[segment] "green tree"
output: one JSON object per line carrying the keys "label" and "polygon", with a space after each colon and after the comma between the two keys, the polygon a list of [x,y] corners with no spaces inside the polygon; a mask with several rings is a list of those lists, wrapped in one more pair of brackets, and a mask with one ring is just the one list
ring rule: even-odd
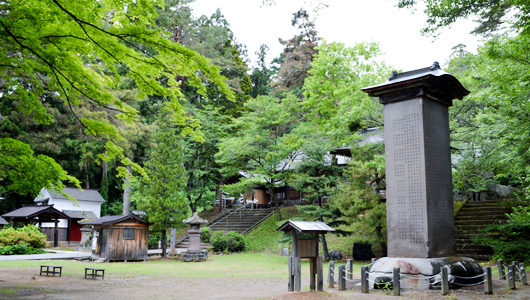
{"label": "green tree", "polygon": [[[326,217],[334,217],[332,212],[325,206],[323,206],[323,199],[328,197],[334,194],[338,183],[341,179],[342,167],[337,166],[336,157],[329,153],[336,148],[333,140],[319,132],[314,130],[314,126],[311,123],[307,122],[298,127],[297,133],[303,141],[299,150],[302,153],[297,161],[293,163],[294,167],[293,173],[288,181],[289,185],[304,193],[304,198],[312,204],[317,204],[318,208],[304,206],[301,210],[323,221],[325,216],[327,224],[331,221]],[[321,234],[321,239],[324,253],[324,257],[328,260],[329,256],[325,234]]]}
{"label": "green tree", "polygon": [[[46,111],[44,104],[48,95],[52,95],[64,102],[69,111],[83,127],[86,133],[102,138],[105,145],[107,157],[120,157],[125,165],[130,163],[116,142],[124,139],[115,125],[107,119],[94,119],[79,112],[81,107],[85,107],[89,104],[116,112],[114,116],[124,123],[133,125],[137,118],[137,110],[128,103],[115,96],[111,90],[121,83],[123,70],[134,83],[137,89],[137,96],[140,100],[148,95],[158,95],[170,101],[175,112],[175,122],[192,128],[195,123],[189,120],[178,100],[182,95],[178,76],[186,76],[190,85],[196,86],[198,93],[206,94],[206,89],[198,73],[202,74],[231,100],[233,96],[217,67],[196,52],[165,38],[169,35],[155,25],[156,7],[162,4],[158,1],[129,1],[121,2],[84,0],[80,1],[34,0],[22,3],[9,1],[0,4],[0,37],[2,41],[0,56],[2,62],[0,91],[2,108],[17,101],[17,110],[32,117],[38,124],[48,124],[53,121],[52,115]],[[0,115],[6,115],[2,109]]]}
{"label": "green tree", "polygon": [[380,193],[380,191],[385,189],[385,171],[384,146],[381,142],[376,144],[366,144],[362,146],[352,146],[351,150],[352,154],[352,158],[347,169],[344,173],[344,182],[339,185],[338,191],[331,199],[330,205],[340,211],[343,216],[339,217],[349,225],[349,230],[355,235],[357,240],[379,245],[383,257],[387,255],[386,236],[386,204]]}
{"label": "green tree", "polygon": [[319,39],[315,26],[308,13],[305,9],[302,8],[294,13],[291,22],[292,26],[300,30],[300,33],[288,40],[284,40],[280,39],[280,43],[284,46],[283,59],[278,75],[278,80],[273,82],[271,85],[274,89],[274,93],[279,94],[292,90],[295,94],[299,95],[305,79],[309,74],[307,73],[311,68],[311,63],[317,51],[316,47]]}
{"label": "green tree", "polygon": [[260,46],[260,50],[256,52],[258,58],[257,67],[253,68],[250,77],[252,85],[252,91],[251,95],[254,99],[260,95],[267,95],[273,90],[269,85],[272,81],[275,71],[267,66],[266,58],[269,49],[267,45],[264,44]]}
{"label": "green tree", "polygon": [[34,155],[34,151],[26,144],[11,138],[0,138],[0,181],[3,185],[0,189],[0,195],[8,191],[15,192],[21,195],[28,195],[30,196],[37,195],[43,186],[52,188],[58,190],[62,190],[63,186],[63,182],[71,182],[72,184],[79,185],[79,181],[75,178],[71,176],[65,171],[54,160],[47,156],[41,155]]}
{"label": "green tree", "polygon": [[215,203],[220,167],[215,160],[214,156],[218,151],[218,144],[220,139],[227,137],[228,131],[227,119],[230,118],[220,112],[221,108],[210,105],[206,105],[201,108],[190,108],[189,111],[194,114],[194,117],[201,122],[201,130],[205,137],[204,142],[199,142],[189,138],[185,140],[184,149],[184,164],[187,174],[186,194],[190,207],[193,212],[202,210],[211,207],[212,203]]}
{"label": "green tree", "polygon": [[362,128],[382,126],[382,106],[374,99],[369,97],[359,89],[385,81],[391,69],[383,63],[379,63],[375,59],[381,52],[377,43],[359,43],[352,47],[348,47],[340,43],[328,43],[324,41],[317,47],[318,53],[315,57],[311,68],[308,72],[310,76],[306,78],[303,86],[304,106],[310,113],[308,119],[322,131],[340,143],[349,142],[348,138],[355,132]]}
{"label": "green tree", "polygon": [[335,142],[316,130],[315,132],[313,124],[306,123],[299,127],[304,127],[296,131],[302,141],[298,150],[302,153],[298,159],[293,163],[294,171],[289,179],[289,184],[298,190],[304,192],[305,198],[311,203],[322,206],[322,198],[329,196],[334,192],[336,186],[340,179],[342,168],[337,165],[335,156],[329,153],[335,149]]}
{"label": "green tree", "polygon": [[221,166],[223,174],[230,176],[236,175],[241,171],[246,172],[247,176],[237,183],[227,187],[232,190],[241,193],[260,185],[267,187],[277,213],[277,219],[281,219],[278,200],[275,195],[274,188],[285,182],[288,176],[292,163],[300,154],[298,137],[293,131],[301,119],[301,104],[294,95],[289,94],[281,100],[270,96],[260,96],[247,102],[245,106],[248,110],[239,118],[234,121],[235,135],[221,140],[219,147],[219,151],[216,155],[216,159]]}
{"label": "green tree", "polygon": [[160,114],[157,122],[158,128],[153,135],[153,143],[148,152],[148,157],[144,167],[146,176],[141,177],[137,177],[133,185],[132,200],[137,203],[138,208],[146,213],[148,220],[152,225],[153,229],[161,231],[162,249],[162,256],[165,257],[167,245],[167,230],[171,228],[175,228],[183,226],[182,220],[190,214],[190,209],[189,204],[186,200],[185,189],[187,179],[185,170],[183,166],[183,157],[184,147],[183,142],[170,110],[163,109]]}
{"label": "green tree", "polygon": [[[528,29],[530,22],[530,3],[525,0],[443,0],[428,0],[424,2],[426,7],[424,11],[428,18],[426,22],[428,24],[421,30],[425,34],[436,34],[441,28],[450,26],[459,19],[466,19],[470,17],[476,17],[476,21],[479,25],[474,29],[473,33],[477,34],[486,35],[503,28],[503,26],[512,26],[516,28]],[[412,8],[419,3],[415,0],[398,0],[398,7],[403,8]]]}
{"label": "green tree", "polygon": [[472,92],[461,101],[456,101],[450,111],[451,132],[452,136],[454,187],[462,192],[474,192],[485,191],[492,182],[523,188],[530,184],[527,180],[527,175],[530,171],[527,166],[530,161],[528,130],[527,100],[530,90],[527,84],[529,80],[530,62],[526,43],[530,40],[527,35],[523,34],[516,37],[497,36],[478,49],[478,54],[467,53],[460,47],[450,61],[448,70],[458,78]]}

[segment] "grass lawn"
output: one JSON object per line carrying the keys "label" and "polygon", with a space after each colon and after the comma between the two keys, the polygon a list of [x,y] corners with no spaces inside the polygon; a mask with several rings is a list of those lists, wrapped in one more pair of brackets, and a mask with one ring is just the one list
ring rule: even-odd
{"label": "grass lawn", "polygon": [[[86,267],[102,268],[106,269],[105,274],[123,275],[134,274],[180,278],[205,278],[228,277],[264,277],[283,278],[287,276],[287,257],[282,257],[276,254],[262,253],[252,253],[248,252],[238,254],[210,256],[206,262],[196,263],[187,263],[170,259],[156,259],[144,262],[131,262],[125,263],[121,262],[103,263],[82,262],[70,260],[24,261],[0,261],[0,267],[33,269],[38,270],[40,265],[58,265],[63,266],[63,274],[83,275]],[[302,265],[302,272],[309,275],[309,262],[303,260]],[[359,273],[361,264],[355,264],[353,273]],[[324,262],[324,274],[327,274],[328,263]]]}

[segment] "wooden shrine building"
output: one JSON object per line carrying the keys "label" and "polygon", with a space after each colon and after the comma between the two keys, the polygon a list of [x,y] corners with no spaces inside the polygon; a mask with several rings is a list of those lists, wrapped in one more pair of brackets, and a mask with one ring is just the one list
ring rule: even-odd
{"label": "wooden shrine building", "polygon": [[58,210],[53,207],[53,205],[40,205],[38,206],[24,206],[20,208],[2,215],[2,217],[9,220],[13,222],[13,226],[16,228],[20,223],[25,224],[38,224],[41,228],[41,224],[45,222],[55,224],[53,235],[54,247],[58,247],[58,224],[60,219],[65,219],[69,221],[70,217]]}
{"label": "wooden shrine building", "polygon": [[92,245],[92,259],[97,260],[107,260],[105,261],[118,260],[124,261],[133,260],[148,260],[148,236],[149,224],[146,220],[133,213],[127,215],[111,216],[105,216],[96,220],[81,222],[82,225],[91,225],[93,228],[92,232],[93,236]]}
{"label": "wooden shrine building", "polygon": [[288,234],[292,234],[292,254],[289,258],[289,278],[288,291],[291,292],[295,291],[298,292],[301,290],[301,258],[309,259],[310,265],[310,290],[314,290],[323,291],[323,280],[322,259],[319,255],[318,243],[320,234],[324,234],[335,231],[334,229],[322,222],[300,221],[293,221],[289,220],[279,227],[276,231],[283,231]]}

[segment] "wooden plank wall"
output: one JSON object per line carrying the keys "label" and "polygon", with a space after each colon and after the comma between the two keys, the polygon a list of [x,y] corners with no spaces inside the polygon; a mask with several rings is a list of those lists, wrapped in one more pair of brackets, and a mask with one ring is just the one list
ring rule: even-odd
{"label": "wooden plank wall", "polygon": [[[135,220],[128,220],[121,223],[114,224],[104,229],[108,229],[107,234],[106,259],[111,260],[140,260],[147,259],[148,255],[148,225],[140,223]],[[135,239],[123,239],[123,229],[130,228],[135,230]]]}
{"label": "wooden plank wall", "polygon": [[298,239],[297,244],[297,256],[303,258],[307,258],[314,257],[318,256],[317,249],[317,247],[318,239]]}

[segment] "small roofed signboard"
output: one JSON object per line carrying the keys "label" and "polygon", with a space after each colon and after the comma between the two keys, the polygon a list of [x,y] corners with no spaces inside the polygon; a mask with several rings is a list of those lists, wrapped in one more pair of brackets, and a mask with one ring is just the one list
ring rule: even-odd
{"label": "small roofed signboard", "polygon": [[276,231],[283,231],[288,234],[292,234],[292,255],[289,259],[289,277],[288,292],[299,292],[301,289],[301,258],[305,258],[309,259],[310,265],[310,290],[323,290],[322,258],[319,257],[318,242],[318,238],[320,234],[324,234],[335,231],[335,230],[324,223],[319,221],[295,221],[289,220],[279,227]]}

